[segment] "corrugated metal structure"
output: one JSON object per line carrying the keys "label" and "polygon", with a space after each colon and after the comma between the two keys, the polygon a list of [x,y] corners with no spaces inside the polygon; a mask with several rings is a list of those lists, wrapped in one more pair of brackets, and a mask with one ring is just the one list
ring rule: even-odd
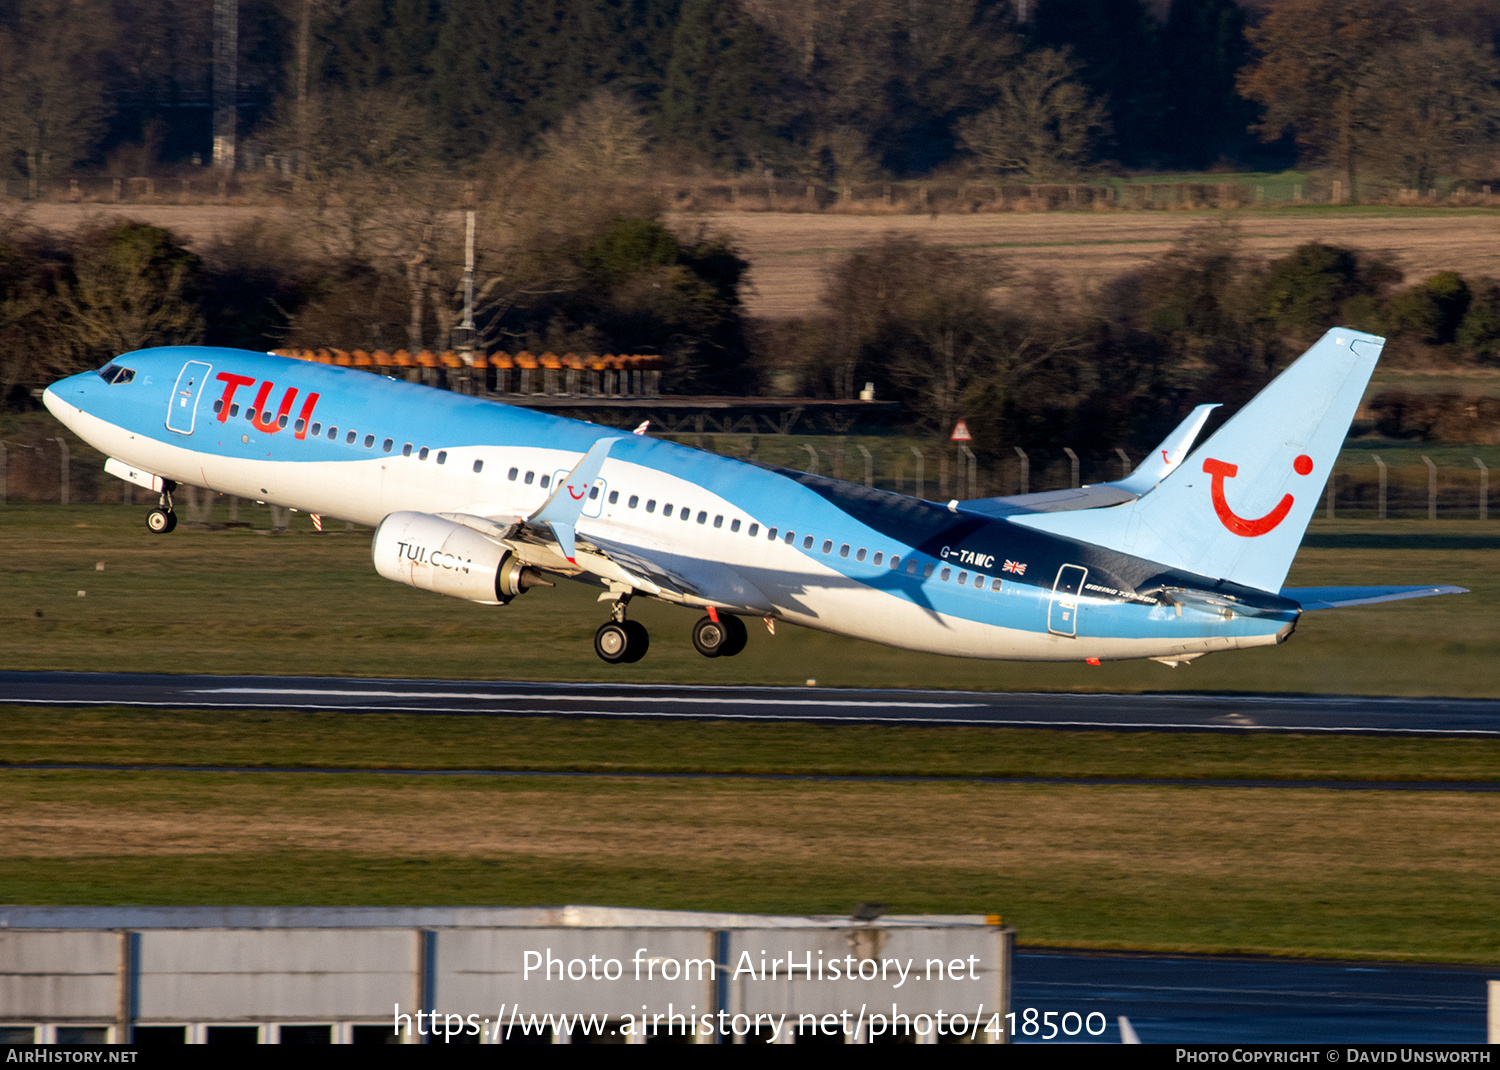
{"label": "corrugated metal structure", "polygon": [[1013,931],[984,916],[883,916],[868,920],[820,916],[771,916],[570,906],[555,908],[78,908],[0,907],[0,1043],[992,1043],[1006,1040]]}

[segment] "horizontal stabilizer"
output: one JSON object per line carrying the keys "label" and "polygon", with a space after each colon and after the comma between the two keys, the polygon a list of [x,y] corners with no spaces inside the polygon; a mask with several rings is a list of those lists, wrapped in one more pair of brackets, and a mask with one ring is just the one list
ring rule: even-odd
{"label": "horizontal stabilizer", "polygon": [[1467,589],[1451,585],[1433,586],[1370,586],[1283,588],[1279,596],[1299,603],[1304,611],[1331,609],[1448,594],[1468,593]]}

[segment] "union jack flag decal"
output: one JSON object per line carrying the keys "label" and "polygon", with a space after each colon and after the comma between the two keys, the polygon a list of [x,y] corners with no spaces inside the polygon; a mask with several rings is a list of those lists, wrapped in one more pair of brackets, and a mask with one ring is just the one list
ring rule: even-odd
{"label": "union jack flag decal", "polygon": [[1027,564],[1007,559],[1002,566],[1002,571],[1008,572],[1020,575],[1025,573]]}

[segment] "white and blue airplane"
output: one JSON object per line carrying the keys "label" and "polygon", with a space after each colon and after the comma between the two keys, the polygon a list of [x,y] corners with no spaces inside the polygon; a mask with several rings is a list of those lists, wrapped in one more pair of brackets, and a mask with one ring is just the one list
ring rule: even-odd
{"label": "white and blue airplane", "polygon": [[107,456],[106,471],[161,495],[147,522],[153,532],[174,529],[173,489],[190,485],[376,527],[371,551],[378,574],[412,587],[498,606],[555,576],[592,585],[610,614],[595,636],[595,651],[607,662],[633,662],[646,653],[650,636],[626,611],[631,599],[644,596],[705,612],[691,634],[706,657],[736,655],[747,641],[743,618],[765,618],[924,652],[964,657],[1067,662],[1149,658],[1174,666],[1211,652],[1271,645],[1287,640],[1304,611],[1463,591],[1453,586],[1286,589],[1284,581],[1383,346],[1380,337],[1334,328],[1198,448],[1191,449],[1213,406],[1197,408],[1127,479],[1077,489],[970,501],[927,501],[822,477],[735,460],[660,440],[338,367],[226,348],[168,347],[129,352],[99,370],[65,378],[45,390],[45,404],[71,431]]}

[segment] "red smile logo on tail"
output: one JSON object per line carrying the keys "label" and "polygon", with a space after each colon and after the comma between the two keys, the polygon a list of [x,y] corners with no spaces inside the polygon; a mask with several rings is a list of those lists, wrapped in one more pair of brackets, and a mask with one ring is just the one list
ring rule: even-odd
{"label": "red smile logo on tail", "polygon": [[[1222,524],[1232,533],[1245,537],[1258,537],[1275,529],[1286,517],[1294,503],[1294,497],[1287,493],[1271,511],[1258,518],[1244,518],[1235,513],[1227,502],[1225,494],[1225,480],[1237,476],[1238,465],[1207,457],[1203,464],[1203,471],[1212,476],[1211,495],[1215,511]],[[1297,474],[1307,476],[1314,468],[1312,458],[1304,454],[1298,456],[1292,464]]]}

